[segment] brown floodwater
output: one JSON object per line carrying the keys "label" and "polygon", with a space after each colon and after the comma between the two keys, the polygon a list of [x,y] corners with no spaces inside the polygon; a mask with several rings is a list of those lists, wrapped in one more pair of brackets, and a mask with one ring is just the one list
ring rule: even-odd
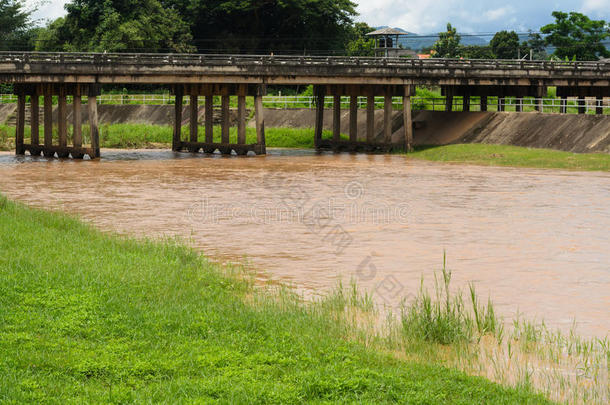
{"label": "brown floodwater", "polygon": [[509,319],[518,313],[567,331],[575,320],[580,333],[590,336],[607,336],[610,330],[610,174],[441,164],[407,160],[402,156],[335,154],[316,154],[312,152],[271,150],[267,157],[206,157],[162,151],[104,151],[101,161],[62,161],[0,154],[0,193],[36,207],[58,209],[78,215],[102,229],[149,237],[179,236],[217,261],[246,263],[265,277],[289,283],[307,295],[320,294],[337,285],[339,279],[346,283],[353,279],[370,291],[379,303],[394,307],[417,292],[423,275],[429,282],[442,265],[444,251],[455,287],[465,289],[471,281],[483,297],[491,296],[499,313]]}

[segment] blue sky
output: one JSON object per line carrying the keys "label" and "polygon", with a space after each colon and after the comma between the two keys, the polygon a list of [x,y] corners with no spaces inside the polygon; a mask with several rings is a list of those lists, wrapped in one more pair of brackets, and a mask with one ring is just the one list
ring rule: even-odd
{"label": "blue sky", "polygon": [[[552,21],[551,12],[555,10],[583,12],[593,18],[610,19],[610,0],[446,0],[355,0],[359,5],[358,10],[360,14],[358,20],[366,22],[373,26],[386,25],[402,28],[408,31],[423,34],[435,33],[444,28],[447,22],[451,22],[461,33],[491,33],[506,29],[524,32],[530,29],[535,31],[543,25]],[[64,14],[63,6],[68,0],[46,0],[34,17],[40,19],[54,19]],[[27,4],[31,5],[41,0],[26,0]]]}

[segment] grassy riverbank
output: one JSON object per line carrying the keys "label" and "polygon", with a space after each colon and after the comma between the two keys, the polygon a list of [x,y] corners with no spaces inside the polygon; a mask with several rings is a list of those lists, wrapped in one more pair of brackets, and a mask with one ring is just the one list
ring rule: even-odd
{"label": "grassy riverbank", "polygon": [[459,144],[434,147],[416,148],[415,152],[408,155],[412,158],[440,162],[500,166],[543,168],[594,171],[610,171],[610,154],[581,154],[545,149],[529,148],[505,145],[473,144]]}
{"label": "grassy riverbank", "polygon": [[470,404],[475,403],[546,403],[544,399],[531,393],[529,387],[505,388],[485,380],[433,364],[435,356],[424,362],[401,360],[372,342],[366,345],[352,336],[354,330],[342,315],[351,307],[369,308],[365,300],[347,299],[340,293],[316,303],[304,303],[284,288],[255,288],[248,275],[239,269],[221,268],[178,243],[137,241],[101,233],[66,216],[27,208],[0,198],[0,401],[6,403],[111,403],[142,402],[195,403],[200,402],[273,403],[329,402]]}
{"label": "grassy riverbank", "polygon": [[[442,162],[500,166],[543,168],[596,171],[610,171],[610,154],[578,154],[553,150],[528,148],[505,145],[464,144],[433,147],[420,147],[408,156],[417,159]],[[100,143],[103,148],[171,148],[172,130],[170,126],[163,126],[132,124],[101,125]],[[266,128],[266,142],[268,147],[289,148],[314,148],[312,129],[276,128]],[[0,125],[0,150],[14,150],[14,128]],[[247,128],[247,143],[256,143],[256,133],[254,128]],[[216,127],[214,133],[215,142],[220,142],[220,128]],[[236,142],[236,129],[232,128],[230,133],[231,141]],[[188,128],[183,126],[183,139],[188,139]],[[331,132],[325,130],[324,138],[332,138]],[[85,141],[87,143],[87,127],[84,127]],[[200,127],[200,138],[205,132],[204,128]],[[30,137],[26,128],[26,138]]]}

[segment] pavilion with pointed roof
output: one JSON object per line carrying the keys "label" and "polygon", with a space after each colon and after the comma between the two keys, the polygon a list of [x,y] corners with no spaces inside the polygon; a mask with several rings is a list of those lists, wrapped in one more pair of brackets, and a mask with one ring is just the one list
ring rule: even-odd
{"label": "pavilion with pointed roof", "polygon": [[388,28],[382,28],[367,34],[366,35],[375,39],[375,56],[396,57],[410,55],[412,52],[399,48],[399,37],[408,35],[405,31],[394,28]]}

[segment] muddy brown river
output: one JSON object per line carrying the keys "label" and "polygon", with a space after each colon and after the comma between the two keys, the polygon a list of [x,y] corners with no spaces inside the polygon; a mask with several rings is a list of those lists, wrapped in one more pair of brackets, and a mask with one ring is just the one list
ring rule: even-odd
{"label": "muddy brown river", "polygon": [[0,193],[36,207],[58,209],[78,215],[102,229],[140,236],[179,236],[217,261],[246,263],[264,277],[289,283],[307,295],[322,294],[342,280],[345,284],[352,280],[371,291],[377,302],[394,308],[417,292],[422,275],[429,283],[442,265],[444,251],[456,288],[466,289],[471,281],[483,297],[491,296],[499,313],[509,320],[518,313],[566,331],[576,320],[578,331],[587,336],[607,336],[610,331],[610,174],[440,164],[406,160],[404,156],[316,154],[312,152],[270,150],[268,157],[207,157],[161,151],[104,151],[102,161],[50,161],[40,158],[18,158],[9,153],[0,153]]}

